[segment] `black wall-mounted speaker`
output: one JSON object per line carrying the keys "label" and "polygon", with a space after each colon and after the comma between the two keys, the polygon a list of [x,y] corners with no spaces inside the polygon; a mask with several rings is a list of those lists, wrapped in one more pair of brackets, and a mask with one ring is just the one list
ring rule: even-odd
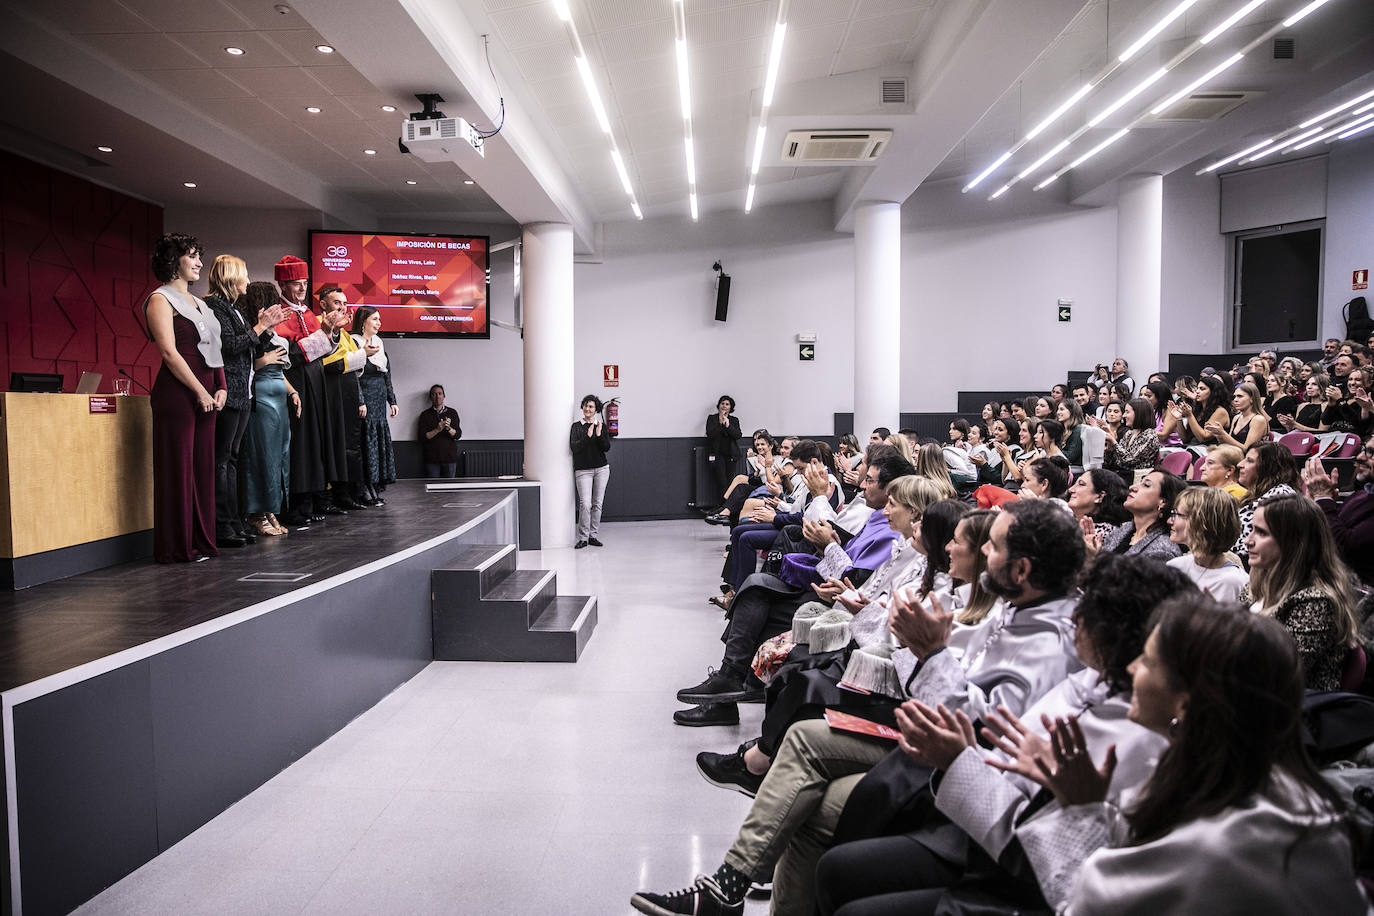
{"label": "black wall-mounted speaker", "polygon": [[721,273],[718,280],[715,319],[716,321],[725,322],[727,318],[731,281],[730,275]]}

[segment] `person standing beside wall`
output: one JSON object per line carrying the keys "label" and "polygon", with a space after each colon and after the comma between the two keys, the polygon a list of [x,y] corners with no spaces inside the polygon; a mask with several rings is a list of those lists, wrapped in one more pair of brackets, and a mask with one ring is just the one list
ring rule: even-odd
{"label": "person standing beside wall", "polygon": [[604,495],[609,476],[609,465],[606,455],[611,445],[610,434],[598,415],[604,404],[594,395],[588,394],[581,401],[582,419],[573,423],[570,432],[570,446],[572,453],[578,506],[576,550],[589,545],[599,547],[604,546],[598,538]]}
{"label": "person standing beside wall", "polygon": [[717,493],[723,498],[735,475],[740,455],[739,444],[742,434],[740,422],[733,414],[736,405],[734,399],[727,394],[720,397],[717,403],[717,412],[707,417],[705,428],[706,440],[706,451],[717,486]]}
{"label": "person standing beside wall", "polygon": [[457,441],[462,435],[459,415],[451,408],[445,406],[445,392],[442,384],[434,384],[429,391],[431,407],[423,412],[418,419],[427,478],[456,477],[458,456]]}

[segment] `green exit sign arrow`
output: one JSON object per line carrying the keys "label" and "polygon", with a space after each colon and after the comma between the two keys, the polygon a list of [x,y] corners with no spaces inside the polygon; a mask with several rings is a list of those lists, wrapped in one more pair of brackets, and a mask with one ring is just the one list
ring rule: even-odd
{"label": "green exit sign arrow", "polygon": [[1058,320],[1061,322],[1067,322],[1071,321],[1071,305],[1057,305]]}
{"label": "green exit sign arrow", "polygon": [[802,361],[814,361],[815,353],[815,344],[799,344],[799,359]]}

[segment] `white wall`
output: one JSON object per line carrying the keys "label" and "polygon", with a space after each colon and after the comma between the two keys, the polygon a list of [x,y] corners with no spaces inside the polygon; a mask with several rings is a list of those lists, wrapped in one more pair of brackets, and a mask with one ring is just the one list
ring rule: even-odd
{"label": "white wall", "polygon": [[[902,410],[910,412],[953,410],[958,390],[1045,390],[1072,369],[1090,370],[1096,362],[1111,360],[1115,337],[1116,215],[1114,207],[1071,212],[1049,217],[965,227],[950,231],[926,229],[903,234],[903,352],[911,354],[902,369]],[[1072,321],[1057,321],[1057,299],[1073,299]]]}
{"label": "white wall", "polygon": [[1324,273],[1322,336],[1343,338],[1345,330],[1341,310],[1352,297],[1361,296],[1371,299],[1370,290],[1352,291],[1351,274],[1356,269],[1374,269],[1374,135],[1335,144],[1331,148],[1329,165]]}
{"label": "white wall", "polygon": [[[699,225],[684,219],[606,224],[603,262],[575,266],[577,392],[622,397],[622,435],[638,438],[700,435],[707,417],[722,392],[734,396],[745,432],[762,425],[777,433],[827,434],[832,430],[834,413],[852,410],[853,366],[853,237],[832,232],[828,202],[771,208],[746,215],[738,211],[704,215]],[[727,323],[714,322],[714,261],[719,259],[733,281]],[[800,362],[796,333],[817,332],[816,360]],[[602,365],[619,364],[622,382],[618,390],[601,387]]]}
{"label": "white wall", "polygon": [[1167,353],[1215,353],[1226,349],[1224,324],[1226,240],[1219,230],[1220,184],[1215,175],[1195,176],[1192,168],[1186,168],[1164,177],[1163,216],[1163,270],[1160,347],[1162,365],[1167,365]]}

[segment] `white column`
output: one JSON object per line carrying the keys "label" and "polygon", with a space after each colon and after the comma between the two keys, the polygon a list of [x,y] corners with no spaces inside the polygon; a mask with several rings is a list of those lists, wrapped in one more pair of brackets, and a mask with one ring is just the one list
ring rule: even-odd
{"label": "white column", "polygon": [[855,209],[854,410],[854,432],[861,444],[866,444],[871,431],[879,425],[895,430],[899,427],[901,350],[900,345],[900,266],[901,253],[900,204],[891,202],[864,202]]}
{"label": "white column", "polygon": [[525,478],[540,481],[541,529],[543,547],[571,547],[575,536],[575,495],[568,432],[578,410],[574,388],[574,355],[573,236],[567,224],[540,223],[523,226],[521,261],[523,298],[524,422]]}
{"label": "white column", "polygon": [[1138,388],[1153,372],[1168,369],[1161,352],[1162,214],[1163,183],[1161,175],[1130,175],[1120,181],[1118,191],[1116,336],[1116,350],[1112,356],[1126,359]]}

